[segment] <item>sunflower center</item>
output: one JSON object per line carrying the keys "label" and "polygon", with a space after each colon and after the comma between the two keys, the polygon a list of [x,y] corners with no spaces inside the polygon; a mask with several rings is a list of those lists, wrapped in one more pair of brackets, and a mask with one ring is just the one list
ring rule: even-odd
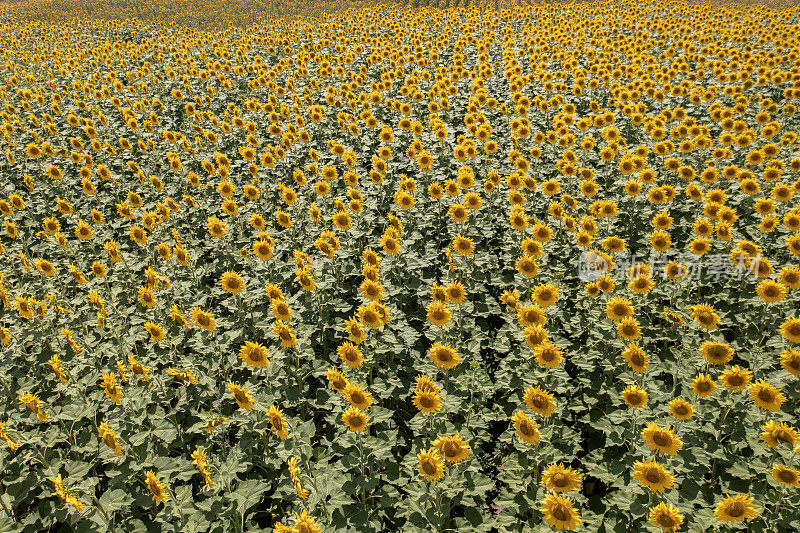
{"label": "sunflower center", "polygon": [[544,399],[538,396],[535,396],[532,400],[532,404],[537,408],[542,409],[546,407],[546,403]]}
{"label": "sunflower center", "polygon": [[565,505],[559,503],[559,504],[554,505],[551,512],[552,516],[559,521],[564,522],[568,521],[570,516],[569,511]]}
{"label": "sunflower center", "polygon": [[552,478],[553,485],[557,487],[565,487],[569,484],[569,480],[567,476],[563,473],[556,473]]}
{"label": "sunflower center", "polygon": [[731,503],[728,510],[728,514],[732,517],[738,517],[744,515],[745,511],[745,507],[743,503],[737,501],[732,503]]}
{"label": "sunflower center", "polygon": [[667,446],[670,442],[669,436],[665,432],[661,431],[658,431],[653,434],[653,442],[657,445],[662,447]]}
{"label": "sunflower center", "polygon": [[522,434],[526,436],[531,436],[535,434],[535,429],[526,421],[524,421],[520,423],[519,429]]}
{"label": "sunflower center", "polygon": [[683,405],[679,405],[675,407],[674,412],[678,415],[682,416],[688,414],[688,408]]}
{"label": "sunflower center", "polygon": [[658,524],[665,529],[673,528],[675,525],[675,521],[670,515],[666,514],[660,514],[657,519]]}
{"label": "sunflower center", "polygon": [[450,442],[444,443],[443,449],[444,455],[449,458],[454,457],[458,455],[460,450],[457,444]]}
{"label": "sunflower center", "polygon": [[433,407],[434,403],[433,398],[427,395],[426,395],[419,397],[419,402],[422,407],[426,409],[431,408]]}
{"label": "sunflower center", "polygon": [[758,398],[762,401],[766,403],[770,403],[775,400],[774,399],[774,394],[769,389],[763,388],[758,392]]}
{"label": "sunflower center", "polygon": [[794,481],[794,475],[791,471],[787,470],[781,470],[778,475],[778,477],[782,482],[786,483],[790,483]]}
{"label": "sunflower center", "polygon": [[734,374],[729,377],[728,380],[729,385],[735,387],[739,387],[743,385],[744,383],[744,377],[738,374]]}
{"label": "sunflower center", "polygon": [[651,467],[646,470],[644,477],[647,481],[654,484],[661,482],[662,478],[661,474],[658,469]]}
{"label": "sunflower center", "polygon": [[711,388],[711,383],[707,381],[702,381],[697,384],[698,391],[702,392],[706,392],[710,390]]}
{"label": "sunflower center", "polygon": [[434,465],[430,462],[426,461],[421,464],[421,467],[423,471],[426,475],[431,476],[435,474],[436,473],[436,469]]}

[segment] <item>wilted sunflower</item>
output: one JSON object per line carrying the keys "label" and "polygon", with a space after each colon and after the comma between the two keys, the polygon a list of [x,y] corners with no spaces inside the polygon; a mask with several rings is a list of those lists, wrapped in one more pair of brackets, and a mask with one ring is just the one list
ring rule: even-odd
{"label": "wilted sunflower", "polygon": [[470,447],[458,433],[452,436],[447,436],[439,435],[437,439],[432,442],[432,445],[446,461],[453,463],[459,463],[468,457],[472,452]]}
{"label": "wilted sunflower", "polygon": [[759,380],[749,385],[748,392],[751,398],[760,409],[772,412],[779,411],[782,405],[786,400],[785,395],[776,387],[772,386],[769,382],[763,380]]}
{"label": "wilted sunflower", "polygon": [[641,484],[646,487],[655,492],[661,493],[665,490],[673,488],[674,482],[674,477],[670,471],[665,468],[662,464],[654,460],[648,461],[635,461],[634,466],[633,477]]}
{"label": "wilted sunflower", "polygon": [[581,476],[577,471],[570,467],[566,467],[561,463],[553,463],[548,466],[542,474],[541,484],[549,490],[556,492],[567,492],[580,489],[581,484]]}
{"label": "wilted sunflower", "polygon": [[648,521],[653,524],[660,527],[662,531],[666,533],[678,530],[684,521],[684,515],[679,512],[679,509],[671,504],[662,502],[650,509]]}
{"label": "wilted sunflower", "polygon": [[728,522],[743,521],[758,516],[759,512],[758,508],[752,504],[754,498],[748,495],[737,493],[737,495],[724,497],[714,510],[714,516],[721,522]]}
{"label": "wilted sunflower", "polygon": [[553,492],[549,492],[546,496],[542,503],[540,510],[543,514],[546,521],[551,527],[557,530],[574,530],[580,527],[582,522],[579,512],[574,506],[571,498],[562,496]]}
{"label": "wilted sunflower", "polygon": [[517,410],[514,414],[512,420],[517,435],[521,441],[527,444],[537,444],[541,441],[540,425],[530,418],[525,415],[522,410]]}
{"label": "wilted sunflower", "polygon": [[660,427],[656,422],[649,422],[641,433],[647,446],[653,451],[659,453],[665,453],[669,455],[675,455],[678,450],[682,448],[683,443],[680,437],[674,433],[671,427]]}
{"label": "wilted sunflower", "polygon": [[426,450],[422,450],[417,456],[419,463],[419,471],[428,482],[435,482],[443,478],[444,474],[444,466],[441,457],[441,455],[436,448],[431,448]]}

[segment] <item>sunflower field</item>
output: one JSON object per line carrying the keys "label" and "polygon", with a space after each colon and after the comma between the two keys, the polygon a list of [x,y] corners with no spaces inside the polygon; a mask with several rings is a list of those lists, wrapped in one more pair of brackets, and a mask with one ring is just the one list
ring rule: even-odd
{"label": "sunflower field", "polygon": [[800,9],[792,4],[682,1],[370,0],[292,2],[277,0],[42,0],[0,3],[0,531],[204,531],[603,532],[800,531],[800,117]]}

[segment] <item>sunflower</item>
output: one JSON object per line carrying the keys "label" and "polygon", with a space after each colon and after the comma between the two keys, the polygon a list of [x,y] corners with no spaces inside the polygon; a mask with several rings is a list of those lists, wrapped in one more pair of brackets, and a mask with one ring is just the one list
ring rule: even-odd
{"label": "sunflower", "polygon": [[101,378],[101,384],[104,390],[106,397],[111,400],[114,404],[120,404],[124,395],[122,391],[118,386],[116,379],[116,374],[112,372],[108,372],[103,374]]}
{"label": "sunflower", "polygon": [[577,471],[570,467],[566,467],[561,463],[551,463],[542,474],[541,484],[553,492],[568,492],[580,489],[581,483],[581,476]]}
{"label": "sunflower", "polygon": [[628,386],[623,391],[620,396],[627,405],[632,408],[635,409],[641,408],[645,406],[648,400],[648,395],[646,391],[636,386]]}
{"label": "sunflower", "polygon": [[525,275],[526,277],[531,278],[535,276],[538,272],[538,266],[535,261],[533,257],[527,255],[523,255],[516,260],[515,265],[516,270],[521,274]]}
{"label": "sunflower", "polygon": [[413,402],[416,408],[424,414],[436,413],[442,408],[441,394],[438,390],[418,390],[415,391],[413,398]]}
{"label": "sunflower", "polygon": [[716,365],[724,364],[731,360],[733,355],[733,350],[727,343],[708,341],[704,341],[700,348],[701,355],[710,363]]}
{"label": "sunflower", "polygon": [[473,240],[458,234],[453,240],[452,246],[454,250],[458,252],[462,256],[467,256],[473,253],[475,248]]}
{"label": "sunflower", "polygon": [[210,235],[217,238],[222,238],[226,234],[227,230],[227,224],[215,217],[211,217],[207,219],[207,230]]}
{"label": "sunflower", "polygon": [[578,510],[573,506],[573,502],[571,498],[562,496],[556,493],[552,492],[547,494],[541,505],[540,510],[543,514],[546,521],[551,527],[557,530],[574,530],[580,527],[582,522],[581,517]]}
{"label": "sunflower", "polygon": [[606,304],[606,315],[611,320],[617,322],[633,316],[633,309],[630,300],[619,297],[611,297]]}
{"label": "sunflower", "polygon": [[244,388],[231,382],[227,382],[227,388],[229,392],[235,400],[239,407],[248,411],[252,410],[255,404],[252,395]]}
{"label": "sunflower", "polygon": [[776,303],[781,301],[785,298],[787,291],[786,286],[771,279],[765,279],[758,284],[756,291],[759,297],[766,303]]}
{"label": "sunflower", "polygon": [[748,386],[748,392],[751,398],[760,409],[772,412],[779,411],[782,405],[786,400],[785,395],[776,387],[772,386],[769,382],[762,380],[758,380]]}
{"label": "sunflower", "polygon": [[754,498],[748,495],[737,493],[737,495],[724,497],[714,510],[713,515],[721,522],[728,522],[743,521],[758,516],[759,512],[758,508],[752,504]]}
{"label": "sunflower", "polygon": [[213,332],[216,328],[216,323],[213,314],[210,312],[204,311],[199,307],[195,307],[191,312],[191,317],[196,326],[205,330]]}
{"label": "sunflower", "polygon": [[326,377],[332,389],[339,393],[343,393],[349,383],[345,376],[338,369],[334,368],[330,368],[326,373]]}
{"label": "sunflower", "polygon": [[653,524],[660,527],[663,532],[670,532],[678,530],[684,521],[684,515],[679,512],[679,509],[671,504],[662,502],[650,509],[648,521]]}
{"label": "sunflower", "polygon": [[533,354],[538,364],[543,367],[550,369],[554,368],[559,365],[563,358],[562,352],[560,348],[554,344],[548,341],[544,341],[533,348]]}
{"label": "sunflower", "polygon": [[680,398],[675,398],[669,402],[670,410],[671,415],[680,420],[688,420],[692,418],[694,412],[694,408],[692,404]]}
{"label": "sunflower", "polygon": [[273,332],[279,337],[282,348],[287,349],[293,347],[297,344],[297,338],[293,331],[293,329],[284,324],[281,320],[277,320],[273,327]]}
{"label": "sunflower", "polygon": [[654,460],[648,461],[635,461],[634,466],[633,477],[641,484],[646,487],[655,492],[662,493],[666,490],[671,489],[674,484],[674,477],[670,471],[665,468],[662,464]]}
{"label": "sunflower", "polygon": [[152,291],[148,287],[144,286],[138,289],[139,297],[139,301],[143,307],[148,308],[153,308],[157,303],[156,299]]}
{"label": "sunflower", "polygon": [[617,331],[621,338],[625,340],[633,340],[641,337],[641,330],[638,321],[629,317],[621,320],[617,326]]}
{"label": "sunflower", "polygon": [[345,342],[337,348],[337,355],[346,365],[350,369],[359,368],[363,363],[363,357],[361,351],[356,346],[349,342]]}
{"label": "sunflower", "polygon": [[262,368],[270,364],[268,356],[267,348],[259,343],[250,341],[246,341],[244,345],[241,346],[239,355],[243,362],[249,366],[256,368]]}
{"label": "sunflower", "polygon": [[522,410],[517,410],[514,414],[512,419],[517,435],[521,441],[527,444],[537,444],[541,441],[540,425],[533,420],[525,415]]}
{"label": "sunflower", "polygon": [[714,381],[709,374],[700,373],[692,380],[692,393],[702,398],[709,396],[715,392],[717,387]]}
{"label": "sunflower", "polygon": [[[537,306],[531,305],[518,306],[514,305],[517,311],[517,319],[521,327],[525,328],[534,325],[542,325],[546,320],[546,316],[543,309]],[[514,295],[512,292],[506,291],[503,296],[504,300],[503,300],[508,306],[509,297]],[[515,298],[519,301],[519,295]]]}
{"label": "sunflower", "polygon": [[428,482],[436,482],[443,478],[444,474],[444,465],[441,458],[441,455],[436,448],[431,448],[426,450],[422,450],[417,456],[419,463],[419,471]]}
{"label": "sunflower", "polygon": [[448,345],[443,345],[435,342],[429,350],[429,356],[431,360],[436,366],[445,370],[448,370],[457,366],[460,362],[460,355]]}
{"label": "sunflower", "polygon": [[784,442],[794,447],[800,438],[800,434],[796,428],[788,425],[787,423],[770,420],[762,426],[762,431],[759,438],[764,441],[767,447],[771,448],[775,448],[779,442]]}
{"label": "sunflower", "polygon": [[165,502],[169,497],[165,484],[158,480],[154,471],[151,470],[146,472],[145,479],[145,483],[152,496],[153,502]]}
{"label": "sunflower", "polygon": [[732,391],[737,392],[742,390],[749,385],[752,380],[752,373],[750,370],[742,368],[735,364],[733,367],[724,371],[720,376],[720,380],[724,387]]}
{"label": "sunflower", "polygon": [[342,422],[350,431],[357,432],[363,432],[365,429],[369,421],[369,416],[356,407],[351,405],[342,415]]}
{"label": "sunflower", "polygon": [[682,448],[683,443],[680,437],[674,433],[671,427],[660,427],[656,422],[649,422],[641,433],[647,446],[653,451],[657,453],[665,453],[669,455],[675,455],[678,450]]}
{"label": "sunflower", "polygon": [[468,457],[472,452],[471,448],[463,439],[459,434],[448,436],[439,435],[437,439],[432,442],[432,445],[447,462],[454,463],[459,463]]}
{"label": "sunflower", "polygon": [[786,319],[781,325],[780,329],[782,336],[788,341],[792,343],[800,343],[800,318],[795,317]]}
{"label": "sunflower", "polygon": [[623,350],[622,355],[623,358],[633,372],[638,373],[644,372],[649,366],[648,356],[642,349],[632,342]]}
{"label": "sunflower", "polygon": [[689,308],[691,312],[691,316],[699,323],[702,328],[709,330],[717,329],[720,318],[712,306],[707,304],[698,304]]}
{"label": "sunflower", "polygon": [[273,316],[278,320],[284,321],[288,321],[292,319],[292,314],[291,309],[286,301],[282,299],[273,299],[270,306]]}
{"label": "sunflower", "polygon": [[556,403],[553,394],[538,387],[531,386],[526,390],[523,397],[524,401],[528,408],[541,416],[548,417],[553,413],[556,407]]}
{"label": "sunflower", "polygon": [[162,327],[152,322],[148,321],[144,324],[145,328],[150,335],[153,342],[158,343],[162,341],[166,338],[166,333]]}
{"label": "sunflower", "polygon": [[773,466],[771,473],[774,479],[779,483],[795,487],[800,487],[800,473],[796,470],[787,467],[783,465],[776,465]]}
{"label": "sunflower", "polygon": [[237,295],[241,293],[244,290],[245,286],[244,280],[240,274],[232,271],[225,271],[220,278],[220,283],[224,291],[230,294]]}
{"label": "sunflower", "polygon": [[452,280],[446,285],[445,289],[447,296],[447,300],[453,304],[458,305],[464,302],[466,298],[466,292],[463,284],[456,280]]}
{"label": "sunflower", "polygon": [[542,284],[544,285],[539,285],[534,288],[532,297],[538,306],[545,308],[555,304],[559,296],[559,290],[553,284]]}
{"label": "sunflower", "polygon": [[355,407],[361,410],[367,410],[372,404],[373,400],[370,393],[366,391],[360,386],[348,383],[343,392],[342,393],[346,400]]}
{"label": "sunflower", "polygon": [[345,332],[347,333],[350,340],[351,341],[356,344],[360,344],[364,342],[366,335],[360,321],[357,317],[352,317],[345,320]]}
{"label": "sunflower", "polygon": [[451,314],[449,310],[445,304],[441,302],[433,302],[427,306],[427,318],[434,326],[442,326],[450,320]]}
{"label": "sunflower", "polygon": [[648,276],[643,275],[639,275],[634,278],[629,282],[628,286],[631,291],[635,294],[645,294],[652,290],[656,283]]}
{"label": "sunflower", "polygon": [[274,404],[268,408],[266,415],[270,420],[272,430],[275,431],[276,435],[280,440],[284,440],[288,438],[288,425],[281,409],[280,409]]}
{"label": "sunflower", "polygon": [[782,351],[780,358],[781,367],[787,372],[797,377],[800,377],[800,352],[792,349],[787,349]]}

